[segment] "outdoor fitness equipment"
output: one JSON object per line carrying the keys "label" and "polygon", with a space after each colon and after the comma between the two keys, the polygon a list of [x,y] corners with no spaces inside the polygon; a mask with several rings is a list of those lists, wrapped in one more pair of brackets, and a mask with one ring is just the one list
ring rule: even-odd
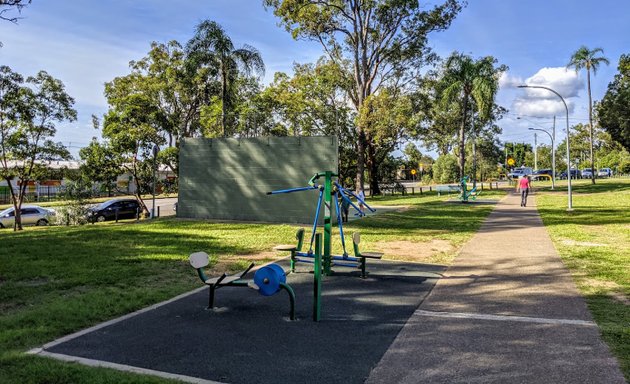
{"label": "outdoor fitness equipment", "polygon": [[[371,256],[364,256],[350,257],[347,252],[344,237],[339,198],[345,201],[356,210],[359,217],[366,214],[349,198],[354,197],[358,203],[363,205],[372,212],[376,212],[365,201],[353,192],[342,187],[334,177],[338,178],[338,174],[328,171],[315,174],[308,182],[309,186],[272,191],[266,194],[270,195],[313,190],[319,190],[319,195],[312,230],[309,248],[307,252],[301,252],[303,232],[297,234],[298,246],[286,245],[275,247],[276,250],[291,251],[291,272],[294,272],[295,262],[302,262],[313,263],[314,254],[313,250],[322,202],[324,200],[324,228],[323,251],[323,274],[332,275],[331,266],[360,268],[362,272],[362,277],[365,277],[365,258]],[[343,255],[331,255],[332,224],[331,207],[334,200],[334,203],[343,251]],[[324,178],[324,183],[320,185],[315,182],[320,178]],[[380,258],[380,256],[371,258]]]}
{"label": "outdoor fitness equipment", "polygon": [[468,202],[470,197],[472,200],[476,200],[476,198],[478,195],[476,184],[469,192],[467,189],[468,176],[464,176],[461,180],[460,182],[460,186],[461,192],[459,197],[462,202]]}
{"label": "outdoor fitness equipment", "polygon": [[253,268],[256,263],[251,263],[248,268],[238,273],[231,275],[224,273],[220,276],[212,278],[208,278],[205,274],[204,269],[209,263],[209,257],[207,253],[203,252],[196,252],[190,255],[189,260],[192,267],[196,269],[199,277],[203,283],[209,286],[209,296],[208,309],[213,309],[215,292],[219,288],[227,286],[241,287],[245,287],[253,289],[263,296],[271,296],[283,289],[287,291],[290,301],[290,319],[295,321],[295,294],[293,290],[286,282],[286,275],[282,267],[276,264],[270,264],[262,267],[257,270],[254,275],[254,279],[249,281],[243,280],[243,276]]}
{"label": "outdoor fitness equipment", "polygon": [[[313,254],[306,254],[301,252],[303,242],[304,232],[304,228],[299,228],[296,233],[297,245],[290,244],[276,245],[273,249],[277,251],[290,251],[290,272],[295,272],[295,262],[312,262],[309,260],[305,260],[298,258],[301,256],[310,258],[316,256]],[[364,278],[367,276],[366,269],[366,259],[381,259],[384,253],[376,252],[361,252],[359,248],[360,240],[360,233],[355,231],[352,235],[354,254],[354,258],[348,257],[342,260],[353,261],[357,260],[358,265],[352,265],[352,267],[357,266],[361,271],[361,277]],[[316,233],[316,238],[321,235]],[[317,250],[317,243],[315,247]]]}

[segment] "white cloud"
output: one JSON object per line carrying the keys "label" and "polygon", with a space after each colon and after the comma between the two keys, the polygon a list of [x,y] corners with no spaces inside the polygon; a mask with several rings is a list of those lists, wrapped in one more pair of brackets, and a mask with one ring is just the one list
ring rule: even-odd
{"label": "white cloud", "polygon": [[[570,99],[578,96],[580,90],[584,88],[584,84],[575,71],[560,67],[551,68],[547,67],[541,69],[535,74],[519,84],[533,85],[537,85],[546,87],[552,89],[562,96],[566,103],[570,113],[574,110],[574,102]],[[517,114],[532,116],[544,116],[561,115],[565,113],[565,108],[560,99],[553,93],[544,89],[525,88],[522,95],[514,101],[512,108]]]}
{"label": "white cloud", "polygon": [[[556,99],[528,99],[520,98],[515,100],[512,106],[512,108],[518,115],[539,117],[550,116],[564,116],[566,112],[565,108],[560,99],[556,97]],[[574,103],[570,100],[565,100],[570,114],[574,109]]]}
{"label": "white cloud", "polygon": [[503,72],[500,77],[499,80],[499,84],[500,88],[514,88],[518,86],[519,85],[524,84],[524,81],[519,77],[515,77],[511,76],[508,72]]}
{"label": "white cloud", "polygon": [[[564,67],[560,67],[550,68],[546,67],[541,69],[531,77],[525,80],[525,84],[530,85],[538,85],[547,87],[553,89],[565,98],[577,97],[580,90],[584,88],[584,84],[577,74],[574,70],[568,70]],[[553,98],[557,96],[545,90],[527,89],[528,96],[538,98]]]}

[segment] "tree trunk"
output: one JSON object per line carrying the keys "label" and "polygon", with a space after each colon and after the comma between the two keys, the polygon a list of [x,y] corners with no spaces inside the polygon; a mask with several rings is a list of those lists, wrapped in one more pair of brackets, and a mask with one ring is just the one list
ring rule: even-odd
{"label": "tree trunk", "polygon": [[223,136],[224,138],[227,137],[226,132],[226,126],[227,116],[226,112],[227,104],[227,74],[222,71],[222,86],[221,90],[222,106],[222,121],[221,121]]}
{"label": "tree trunk", "polygon": [[137,167],[136,159],[134,156],[134,160],[132,163],[132,169],[131,171],[132,175],[135,185],[135,190],[134,194],[142,210],[142,213],[145,214],[149,212],[148,209],[141,196],[141,189],[140,180],[139,182]]}
{"label": "tree trunk", "polygon": [[358,136],[357,141],[357,172],[355,180],[355,191],[363,190],[364,180],[364,171],[366,142],[365,135],[363,128],[358,125],[357,128],[357,132]]}
{"label": "tree trunk", "polygon": [[592,103],[591,88],[590,73],[590,69],[587,69],[587,82],[589,102],[589,127],[590,149],[590,165],[592,173],[591,174],[591,178],[592,184],[595,184],[595,178],[594,153],[594,134],[592,114]]}
{"label": "tree trunk", "polygon": [[11,198],[11,201],[13,205],[14,209],[14,218],[15,216],[13,229],[15,231],[23,229],[20,227],[18,230],[17,223],[18,218],[17,217],[20,213],[18,208],[21,207],[16,196],[12,186],[11,179],[5,176],[5,180],[7,183]]}
{"label": "tree trunk", "polygon": [[[23,203],[24,199],[25,192],[27,187],[27,182],[22,181],[19,187],[19,191],[17,197],[12,192],[12,196],[14,204],[14,231],[19,231],[23,230],[21,218],[21,207]],[[12,186],[9,183],[9,187],[12,191]]]}
{"label": "tree trunk", "polygon": [[476,187],[477,177],[477,168],[476,147],[476,136],[473,136],[472,148],[473,162],[473,169],[472,174],[473,188]]}
{"label": "tree trunk", "polygon": [[379,180],[378,175],[378,165],[376,161],[376,156],[374,146],[369,139],[366,143],[367,148],[368,156],[367,162],[369,170],[369,174],[370,180],[369,179],[370,191],[370,196],[380,195],[380,189],[378,183]]}
{"label": "tree trunk", "polygon": [[464,95],[463,106],[463,116],[462,123],[460,128],[459,137],[459,152],[460,180],[464,178],[465,156],[465,131],[467,119],[468,95]]}

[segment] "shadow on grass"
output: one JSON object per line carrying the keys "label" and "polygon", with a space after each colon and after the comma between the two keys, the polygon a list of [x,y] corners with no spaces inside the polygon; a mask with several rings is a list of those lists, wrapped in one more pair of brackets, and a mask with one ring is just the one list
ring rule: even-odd
{"label": "shadow on grass", "polygon": [[546,226],[574,224],[593,225],[622,224],[629,224],[628,218],[620,214],[619,209],[602,209],[597,207],[581,206],[568,213],[565,207],[561,209],[553,208],[539,208],[539,211],[544,218],[544,222]]}
{"label": "shadow on grass", "polygon": [[[592,184],[589,180],[572,181],[572,192],[578,194],[604,193],[605,192],[619,192],[630,191],[630,179],[597,179],[596,184]],[[566,182],[559,185],[557,184],[553,192],[550,185],[542,187],[540,187],[534,184],[534,188],[541,191],[560,193],[567,193],[567,187]]]}
{"label": "shadow on grass", "polygon": [[349,228],[364,228],[374,230],[382,230],[388,233],[392,232],[404,233],[414,230],[423,231],[454,232],[470,233],[476,231],[485,217],[490,213],[495,205],[485,205],[449,204],[442,201],[431,201],[406,210],[387,212],[365,219],[355,220],[350,223]]}

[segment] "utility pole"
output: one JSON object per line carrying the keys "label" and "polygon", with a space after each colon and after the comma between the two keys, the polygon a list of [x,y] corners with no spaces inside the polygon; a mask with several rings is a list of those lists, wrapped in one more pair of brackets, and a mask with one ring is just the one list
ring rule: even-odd
{"label": "utility pole", "polygon": [[502,163],[505,164],[505,169],[507,169],[507,140],[504,145],[503,143],[503,147],[505,150],[505,161]]}
{"label": "utility pole", "polygon": [[552,138],[552,190],[553,190],[555,186],[556,172],[555,149],[555,144],[554,144],[556,139],[555,136],[556,117],[555,114],[553,119]]}
{"label": "utility pole", "polygon": [[476,175],[476,137],[474,137],[473,140],[472,144],[473,164],[473,189],[476,185],[477,178]]}
{"label": "utility pole", "polygon": [[537,135],[538,134],[534,133],[534,169],[537,170],[538,170],[537,161]]}

